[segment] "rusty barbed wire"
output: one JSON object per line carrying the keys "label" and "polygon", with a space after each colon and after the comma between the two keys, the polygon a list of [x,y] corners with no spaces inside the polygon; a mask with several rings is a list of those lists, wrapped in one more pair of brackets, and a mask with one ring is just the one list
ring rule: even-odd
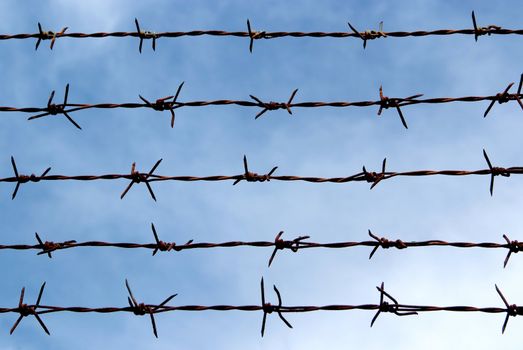
{"label": "rusty barbed wire", "polygon": [[136,163],[132,165],[130,174],[79,175],[49,175],[50,167],[40,177],[34,174],[28,175],[20,175],[18,171],[14,157],[10,157],[15,176],[0,178],[0,183],[15,183],[16,185],[11,198],[14,199],[21,185],[30,182],[36,183],[42,181],[88,181],[125,179],[131,181],[120,196],[121,200],[128,192],[133,184],[145,183],[152,199],[157,200],[150,183],[154,182],[169,181],[191,182],[200,181],[212,182],[221,181],[234,181],[233,186],[242,181],[253,182],[288,181],[299,181],[313,183],[334,183],[367,182],[372,184],[370,189],[374,188],[379,182],[397,177],[411,177],[443,175],[448,176],[490,175],[490,194],[493,195],[494,183],[494,178],[500,175],[508,178],[513,174],[523,174],[523,167],[517,166],[505,168],[492,166],[491,162],[484,149],[483,154],[489,169],[471,170],[418,170],[398,172],[385,171],[386,157],[383,161],[381,173],[369,172],[364,165],[362,171],[346,177],[334,177],[328,178],[307,176],[285,175],[272,175],[278,169],[274,166],[271,171],[266,174],[260,174],[249,171],[246,156],[243,157],[245,173],[236,175],[187,176],[183,175],[173,176],[153,174],[163,159],[158,160],[148,173],[142,173],[136,170]]}
{"label": "rusty barbed wire", "polygon": [[504,333],[510,316],[523,316],[523,307],[515,304],[510,304],[496,284],[495,288],[505,307],[446,306],[435,306],[402,304],[384,288],[384,283],[376,287],[380,295],[379,304],[364,304],[358,305],[336,304],[320,306],[287,306],[283,305],[281,294],[277,287],[273,286],[278,301],[276,305],[266,301],[263,277],[260,284],[261,305],[189,305],[171,306],[167,305],[177,294],[170,295],[161,304],[151,304],[139,303],[134,296],[126,279],[125,283],[128,294],[127,301],[130,306],[120,307],[108,306],[110,307],[52,306],[40,304],[45,286],[45,282],[41,287],[36,304],[30,305],[23,303],[25,288],[22,288],[19,304],[14,308],[0,308],[0,313],[16,313],[20,315],[9,332],[12,334],[23,318],[29,316],[34,316],[47,334],[51,334],[41,317],[43,315],[62,312],[83,313],[98,313],[103,314],[125,312],[140,316],[149,315],[154,335],[158,338],[157,326],[154,315],[165,312],[186,311],[228,311],[263,312],[261,328],[261,335],[264,336],[268,314],[276,313],[280,319],[288,328],[292,328],[291,323],[282,315],[286,313],[298,313],[324,311],[345,311],[358,310],[377,311],[370,323],[371,328],[381,313],[389,313],[401,316],[418,315],[418,313],[443,311],[450,312],[475,312],[492,314],[505,313],[506,316],[502,326],[502,333]]}
{"label": "rusty barbed wire", "polygon": [[174,128],[175,116],[175,110],[184,107],[226,106],[231,105],[261,109],[255,116],[256,120],[267,112],[282,109],[287,111],[290,116],[293,108],[319,108],[328,107],[337,108],[360,107],[378,106],[377,116],[381,115],[384,109],[395,108],[404,128],[408,129],[408,125],[401,108],[408,106],[420,104],[438,104],[458,102],[475,102],[490,101],[483,115],[485,117],[489,114],[495,103],[503,104],[515,100],[523,111],[522,93],[523,81],[523,74],[521,74],[517,91],[513,93],[508,93],[515,83],[510,83],[503,92],[485,96],[439,97],[422,99],[423,94],[417,94],[403,98],[399,97],[389,97],[384,94],[382,85],[379,89],[379,100],[353,101],[323,101],[293,102],[298,90],[294,90],[286,102],[265,101],[253,95],[249,95],[252,100],[233,100],[227,99],[200,101],[182,101],[178,100],[184,81],[179,85],[175,94],[157,99],[154,103],[148,100],[141,95],[137,95],[143,103],[136,102],[114,103],[98,103],[92,104],[68,102],[69,84],[66,85],[64,101],[61,105],[52,103],[55,92],[54,89],[45,107],[22,107],[0,106],[0,112],[39,113],[29,117],[28,121],[58,115],[64,115],[76,128],[81,129],[80,125],[69,115],[74,112],[90,109],[127,109],[146,108],[161,112],[170,111],[170,125]]}
{"label": "rusty barbed wire", "polygon": [[481,248],[494,249],[507,249],[508,251],[502,267],[506,266],[512,254],[523,251],[523,243],[516,240],[510,240],[507,235],[503,234],[503,238],[506,243],[486,242],[451,242],[440,240],[404,241],[400,239],[390,240],[385,237],[378,237],[369,230],[368,234],[374,240],[360,241],[351,241],[320,243],[307,241],[311,236],[299,236],[293,239],[285,240],[281,238],[285,231],[280,231],[273,241],[229,241],[216,243],[208,242],[196,242],[192,239],[185,243],[167,242],[160,240],[154,224],[150,224],[155,241],[150,243],[122,242],[88,241],[81,242],[74,240],[69,240],[62,242],[42,241],[38,233],[34,233],[38,244],[14,244],[6,245],[0,244],[0,250],[38,250],[37,255],[46,255],[52,259],[52,253],[57,251],[82,247],[99,248],[105,247],[129,249],[146,249],[153,250],[152,255],[156,256],[157,252],[178,252],[186,250],[201,249],[246,247],[274,248],[267,263],[270,268],[278,251],[289,250],[295,253],[301,250],[315,248],[340,249],[359,247],[373,247],[368,259],[371,259],[379,248],[385,249],[394,248],[399,250],[408,248],[427,247]]}
{"label": "rusty barbed wire", "polygon": [[367,41],[382,38],[394,38],[462,35],[473,35],[476,42],[481,35],[523,35],[523,29],[509,29],[496,25],[489,25],[484,27],[478,26],[474,11],[472,11],[472,28],[460,29],[448,29],[383,32],[383,20],[379,25],[379,30],[367,30],[360,32],[348,21],[348,27],[346,32],[329,32],[315,31],[311,32],[289,31],[258,31],[252,29],[250,20],[247,18],[247,31],[201,30],[156,32],[141,29],[138,19],[134,19],[135,31],[97,32],[92,33],[66,32],[69,27],[64,27],[58,32],[42,30],[42,25],[38,22],[38,33],[0,34],[0,40],[27,39],[37,39],[35,50],[39,47],[41,40],[51,40],[50,49],[52,50],[57,38],[73,38],[77,39],[90,38],[105,38],[112,37],[117,38],[130,37],[139,39],[138,52],[142,53],[143,40],[152,40],[152,50],[156,51],[156,43],[161,38],[195,37],[206,36],[249,38],[249,50],[252,54],[254,41],[262,39],[273,39],[286,37],[297,38],[355,38],[363,40],[363,48],[366,49]]}

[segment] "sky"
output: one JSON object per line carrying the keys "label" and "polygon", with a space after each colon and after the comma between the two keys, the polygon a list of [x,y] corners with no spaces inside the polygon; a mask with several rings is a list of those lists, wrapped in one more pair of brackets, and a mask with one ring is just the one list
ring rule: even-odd
{"label": "sky", "polygon": [[[489,103],[454,103],[438,105],[419,105],[402,108],[410,128],[405,131],[394,109],[377,116],[377,108],[326,108],[271,111],[255,121],[256,109],[233,106],[178,109],[174,130],[169,127],[170,113],[147,110],[85,110],[72,115],[84,130],[77,130],[62,116],[27,121],[28,114],[0,113],[0,177],[12,176],[10,157],[14,155],[20,172],[30,174],[52,167],[51,175],[128,173],[133,162],[144,172],[162,157],[157,173],[169,175],[233,175],[243,173],[242,156],[247,155],[251,170],[261,174],[278,165],[278,175],[343,176],[359,172],[362,166],[378,171],[385,156],[389,171],[424,169],[486,169],[481,150],[486,149],[495,166],[521,166],[522,113],[516,103],[496,104],[486,119],[482,114]],[[511,36],[455,36],[372,40],[364,51],[360,39],[287,38],[255,41],[252,55],[248,49],[248,39],[211,37],[159,39],[154,53],[147,40],[140,55],[137,38],[58,39],[52,52],[45,40],[35,52],[33,40],[0,42],[1,67],[0,106],[44,106],[53,89],[59,102],[68,83],[70,103],[139,102],[139,94],[151,100],[173,94],[183,80],[180,101],[219,99],[248,99],[251,94],[268,101],[285,101],[294,89],[299,89],[294,102],[377,100],[380,84],[387,96],[402,97],[423,93],[425,97],[493,95],[520,78],[523,53],[521,37]],[[370,192],[368,183],[323,184],[271,182],[267,183],[194,183],[166,182],[153,184],[158,202],[153,202],[142,183],[119,200],[127,181],[30,183],[22,185],[15,201],[10,199],[14,184],[0,184],[1,244],[34,244],[35,231],[45,240],[152,242],[151,221],[164,241],[272,240],[281,229],[289,239],[308,234],[314,242],[367,241],[367,229],[392,239],[503,242],[502,234],[518,240],[523,182],[518,176],[496,178],[494,197],[488,193],[489,177],[457,177],[395,178],[380,184]],[[32,251],[2,251],[0,255],[0,307],[16,307],[21,287],[26,287],[26,301],[33,303],[43,280],[47,282],[42,304],[68,306],[127,306],[125,283],[127,277],[139,302],[158,303],[171,294],[179,293],[170,305],[260,304],[259,283],[264,276],[268,300],[274,303],[273,283],[282,292],[284,305],[310,305],[379,303],[378,285],[382,283],[402,304],[503,306],[493,286],[497,284],[511,303],[522,303],[521,260],[515,254],[503,270],[504,250],[433,248],[379,250],[369,262],[369,249],[280,251],[270,269],[266,266],[271,250],[247,247],[152,254],[147,250],[81,248],[55,252],[52,259]],[[171,348],[300,349],[363,347],[370,349],[441,348],[516,349],[523,321],[512,317],[503,336],[501,328],[505,315],[433,313],[400,318],[383,313],[371,329],[372,311],[289,313],[290,330],[274,314],[269,315],[265,336],[260,338],[261,312],[176,312],[156,315],[159,339],[154,338],[148,318],[125,313],[106,315],[60,313],[42,316],[52,335],[47,337],[33,317],[25,318],[12,336],[8,334],[17,314],[0,314],[0,348],[7,349]],[[35,33],[39,21],[45,29],[57,31],[66,25],[71,32],[133,31],[135,16],[143,29],[160,32],[200,29],[246,30],[247,18],[256,31],[349,31],[348,21],[360,30],[376,29],[382,20],[386,31],[472,27],[470,13],[474,9],[480,26],[493,24],[508,28],[521,28],[521,1],[285,1],[87,1],[55,0],[46,2],[5,0],[0,3],[0,33]]]}

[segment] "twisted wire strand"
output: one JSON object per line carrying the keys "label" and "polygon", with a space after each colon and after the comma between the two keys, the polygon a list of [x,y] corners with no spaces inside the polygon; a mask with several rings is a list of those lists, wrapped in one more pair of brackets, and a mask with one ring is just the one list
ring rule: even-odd
{"label": "twisted wire strand", "polygon": [[133,162],[130,174],[77,175],[48,175],[52,168],[48,168],[39,176],[34,174],[24,175],[19,173],[14,158],[10,158],[15,176],[0,178],[0,183],[17,183],[11,198],[14,199],[21,185],[29,182],[52,181],[89,181],[125,179],[131,181],[121,195],[122,200],[134,184],[144,183],[154,201],[157,200],[150,184],[155,182],[172,181],[190,182],[201,181],[213,182],[220,181],[234,181],[233,186],[242,181],[253,182],[288,181],[300,181],[312,183],[343,183],[364,181],[372,184],[371,189],[382,181],[398,177],[441,176],[459,176],[490,175],[490,193],[493,194],[494,184],[494,178],[498,176],[509,177],[514,174],[523,174],[523,167],[517,166],[506,168],[493,166],[485,150],[483,150],[483,154],[489,169],[469,170],[418,170],[398,172],[386,171],[386,157],[383,161],[381,172],[367,171],[364,165],[362,171],[345,177],[332,177],[328,178],[308,176],[284,175],[272,175],[279,167],[273,167],[271,171],[265,174],[258,174],[249,170],[246,155],[243,159],[245,173],[237,175],[186,176],[182,175],[163,175],[153,174],[163,159],[158,160],[148,173],[136,171],[136,166]]}
{"label": "twisted wire strand", "polygon": [[383,94],[383,90],[380,86],[379,100],[349,101],[321,101],[293,102],[298,89],[294,90],[287,102],[265,102],[255,96],[250,95],[252,100],[239,100],[225,99],[201,101],[180,101],[178,97],[184,82],[179,85],[175,95],[159,98],[155,101],[150,101],[140,95],[138,96],[144,103],[135,102],[113,103],[71,103],[67,101],[69,88],[67,83],[65,97],[63,103],[57,104],[52,102],[55,91],[52,92],[46,107],[26,107],[0,106],[0,112],[38,113],[29,117],[29,121],[50,116],[64,115],[76,128],[82,129],[69,114],[76,112],[91,109],[127,109],[146,108],[161,112],[169,110],[171,117],[171,127],[174,127],[175,117],[175,110],[185,107],[230,106],[236,106],[261,109],[254,118],[257,119],[269,111],[284,109],[291,115],[294,108],[320,108],[329,107],[334,108],[367,107],[379,106],[378,115],[381,115],[383,109],[395,108],[404,127],[408,129],[407,122],[401,108],[408,106],[422,104],[441,104],[459,102],[475,103],[485,101],[490,102],[482,116],[487,116],[495,103],[502,104],[515,100],[523,111],[522,93],[523,79],[523,74],[521,74],[517,91],[513,93],[508,93],[514,83],[509,84],[503,92],[494,95],[478,96],[446,97],[422,98],[423,94],[419,94],[407,97],[388,97]]}
{"label": "twisted wire strand", "polygon": [[68,32],[69,27],[63,27],[59,32],[44,30],[42,25],[38,22],[38,33],[0,34],[0,40],[13,40],[36,39],[35,51],[42,41],[49,40],[51,51],[59,38],[73,38],[77,39],[94,38],[105,38],[112,37],[116,38],[131,37],[139,39],[139,50],[141,54],[144,40],[152,40],[152,50],[155,51],[157,40],[164,38],[195,37],[206,36],[249,38],[249,50],[252,54],[254,41],[261,39],[273,39],[286,37],[297,38],[354,38],[361,39],[365,50],[368,41],[380,38],[394,38],[461,35],[473,35],[476,41],[482,35],[523,35],[523,29],[509,29],[496,25],[478,26],[475,15],[474,10],[471,15],[473,28],[457,29],[420,30],[412,31],[383,31],[383,22],[381,22],[379,30],[371,30],[359,31],[349,22],[347,32],[335,32],[313,31],[309,32],[293,31],[257,31],[252,29],[250,21],[247,19],[247,31],[204,30],[174,31],[155,32],[141,29],[138,19],[134,19],[136,31],[92,32],[94,33]]}
{"label": "twisted wire strand", "polygon": [[418,315],[423,312],[470,312],[494,314],[502,313],[506,314],[502,329],[504,333],[510,316],[514,317],[523,314],[523,308],[509,303],[496,284],[496,290],[506,307],[446,306],[400,304],[392,295],[385,291],[384,283],[376,287],[380,294],[380,300],[378,304],[361,304],[357,305],[343,304],[337,304],[318,306],[309,305],[301,306],[288,306],[283,304],[281,294],[277,287],[273,286],[278,301],[275,305],[266,301],[263,277],[261,283],[261,305],[180,305],[176,306],[166,305],[178,294],[173,294],[159,304],[148,304],[137,301],[127,280],[125,284],[129,294],[128,299],[129,306],[119,307],[115,306],[99,307],[67,306],[46,305],[41,303],[45,282],[41,287],[37,300],[35,304],[24,304],[25,287],[21,292],[18,307],[12,308],[0,308],[0,313],[18,313],[19,315],[9,333],[13,333],[23,318],[33,315],[45,332],[51,334],[41,317],[48,314],[65,312],[78,313],[95,313],[102,314],[127,312],[139,316],[149,315],[154,335],[158,337],[157,326],[154,315],[167,312],[184,311],[202,312],[207,311],[226,311],[263,312],[261,334],[263,337],[268,314],[276,313],[287,327],[293,327],[283,314],[325,311],[342,311],[359,310],[376,311],[371,323],[371,328],[381,313],[390,313],[400,316]]}
{"label": "twisted wire strand", "polygon": [[273,241],[231,241],[215,243],[211,242],[194,242],[192,239],[185,243],[179,244],[175,242],[165,242],[159,239],[155,226],[151,224],[155,242],[149,243],[92,241],[79,242],[75,240],[68,240],[63,242],[43,241],[37,232],[35,236],[38,244],[0,244],[0,250],[38,250],[37,255],[47,255],[52,259],[52,253],[56,251],[83,247],[96,248],[108,247],[126,249],[146,249],[153,250],[153,257],[158,252],[179,252],[184,250],[201,249],[248,247],[265,248],[274,248],[268,264],[270,268],[278,250],[290,250],[295,253],[301,250],[314,248],[341,249],[360,247],[369,247],[373,248],[369,256],[370,260],[379,248],[385,249],[392,248],[400,249],[426,247],[480,248],[493,249],[508,249],[504,264],[505,268],[512,253],[523,251],[523,243],[516,240],[511,240],[504,234],[505,243],[488,242],[451,242],[440,240],[404,241],[400,239],[390,240],[384,237],[378,237],[369,230],[369,236],[374,240],[333,242],[320,243],[307,241],[311,236],[301,236],[288,240],[281,239],[283,231],[279,232]]}

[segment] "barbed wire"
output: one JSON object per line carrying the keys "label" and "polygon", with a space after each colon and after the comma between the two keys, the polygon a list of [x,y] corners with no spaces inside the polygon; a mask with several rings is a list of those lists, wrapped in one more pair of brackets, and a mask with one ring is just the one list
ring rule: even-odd
{"label": "barbed wire", "polygon": [[280,231],[275,237],[273,241],[230,241],[217,243],[207,242],[196,242],[192,239],[185,243],[167,242],[160,240],[153,222],[151,228],[155,241],[150,243],[122,242],[89,241],[79,242],[75,240],[69,240],[61,242],[43,241],[37,232],[35,237],[38,244],[14,244],[6,245],[0,244],[0,250],[38,250],[37,255],[46,255],[52,259],[52,253],[61,250],[84,247],[98,248],[105,247],[128,249],[146,249],[153,250],[152,255],[154,256],[159,252],[179,252],[185,250],[202,249],[248,247],[267,248],[274,248],[267,263],[270,268],[278,251],[289,250],[295,253],[300,250],[314,248],[341,249],[357,247],[373,247],[369,257],[369,261],[379,248],[385,249],[394,248],[399,250],[418,247],[435,247],[474,248],[503,249],[508,250],[502,267],[506,266],[512,254],[523,251],[523,243],[516,240],[511,240],[504,233],[503,237],[506,243],[486,242],[451,242],[440,240],[406,241],[400,239],[392,240],[374,235],[369,229],[368,234],[374,240],[362,241],[351,241],[320,243],[307,241],[311,236],[299,236],[290,240],[281,239],[284,231]]}
{"label": "barbed wire", "polygon": [[159,313],[179,311],[228,311],[263,312],[261,331],[262,338],[264,336],[267,318],[269,314],[276,313],[288,328],[292,328],[291,323],[282,315],[286,313],[298,313],[324,311],[345,311],[358,310],[377,311],[370,322],[371,328],[381,313],[390,313],[400,316],[418,315],[419,313],[440,311],[453,312],[475,312],[492,314],[507,313],[502,328],[502,333],[504,333],[510,316],[523,316],[523,307],[509,303],[499,288],[495,286],[497,292],[506,307],[445,306],[434,306],[401,304],[389,293],[385,291],[384,283],[376,287],[380,294],[379,304],[366,304],[356,305],[338,304],[319,306],[287,306],[283,305],[281,294],[276,286],[272,286],[278,301],[276,305],[266,301],[263,277],[260,284],[261,295],[261,305],[191,305],[171,306],[167,305],[177,294],[169,295],[161,304],[147,304],[138,302],[134,296],[127,279],[125,283],[128,294],[127,300],[129,306],[121,307],[104,307],[58,306],[40,305],[46,282],[42,284],[35,304],[24,304],[25,286],[21,291],[18,307],[12,308],[0,308],[0,313],[18,313],[19,315],[12,327],[10,333],[14,332],[24,317],[34,316],[44,331],[50,336],[50,332],[41,317],[42,315],[61,312],[84,313],[99,313],[103,314],[125,312],[140,316],[149,315],[154,335],[158,337],[157,325],[154,315]]}
{"label": "barbed wire", "polygon": [[[116,307],[51,306],[41,304],[46,282],[41,285],[35,304],[24,303],[25,287],[21,291],[17,308],[0,308],[0,313],[14,313],[19,315],[10,330],[11,335],[26,316],[33,316],[46,333],[51,334],[42,317],[48,314],[64,312],[83,313],[112,313],[123,312],[149,317],[154,335],[158,337],[155,315],[166,312],[183,311],[229,311],[262,312],[261,336],[265,333],[267,315],[275,313],[288,328],[293,327],[283,314],[323,311],[339,311],[364,310],[376,312],[370,322],[371,328],[381,313],[390,313],[400,316],[418,315],[423,312],[476,312],[492,314],[506,314],[502,327],[503,334],[510,316],[523,316],[523,307],[509,303],[496,284],[495,288],[505,307],[447,306],[434,306],[401,304],[392,295],[385,291],[384,283],[376,287],[379,293],[379,303],[358,305],[338,304],[319,306],[284,306],[279,288],[273,285],[278,303],[272,304],[266,300],[263,277],[261,283],[261,305],[188,305],[172,306],[168,305],[178,294],[172,294],[158,304],[146,304],[136,299],[127,280],[125,282],[128,306]],[[183,107],[196,107],[230,105],[259,108],[255,120],[267,112],[282,109],[293,115],[292,108],[345,107],[362,107],[379,106],[378,115],[385,109],[395,108],[402,124],[408,130],[408,125],[401,108],[409,105],[491,101],[483,114],[486,118],[496,102],[500,104],[515,100],[523,110],[521,89],[523,82],[523,73],[516,93],[509,93],[514,83],[509,84],[503,92],[488,96],[443,97],[422,99],[422,93],[402,98],[391,98],[385,95],[381,86],[378,101],[331,101],[293,102],[298,90],[294,90],[286,102],[266,102],[250,94],[251,100],[217,100],[180,102],[178,98],[184,83],[180,84],[175,95],[160,98],[152,102],[139,95],[143,103],[120,103],[76,104],[68,102],[69,84],[66,85],[63,103],[53,103],[55,91],[49,97],[46,107],[0,107],[0,112],[13,112],[36,113],[29,120],[61,115],[77,128],[82,128],[70,115],[74,112],[87,109],[143,108],[170,112],[170,126],[175,127],[175,109]],[[160,181],[234,181],[233,186],[240,182],[301,181],[316,183],[341,183],[364,181],[371,184],[371,190],[381,181],[400,176],[427,176],[440,175],[453,176],[490,175],[490,193],[493,194],[494,178],[500,175],[508,178],[511,174],[523,174],[523,167],[493,167],[487,153],[482,151],[489,169],[473,170],[421,170],[398,172],[386,171],[386,159],[383,160],[381,172],[369,172],[363,166],[363,171],[347,177],[334,177],[330,178],[274,175],[277,166],[264,175],[249,171],[247,159],[244,155],[244,173],[239,175],[189,176],[169,176],[153,174],[162,160],[157,161],[148,173],[139,172],[133,162],[130,174],[80,175],[49,175],[50,167],[43,171],[40,176],[19,174],[14,158],[10,157],[15,177],[0,178],[0,182],[15,183],[12,199],[16,197],[21,185],[30,182],[71,180],[84,181],[125,179],[131,181],[121,195],[122,200],[134,184],[145,183],[152,198],[157,201],[150,183]],[[79,242],[72,240],[62,242],[42,241],[39,235],[35,234],[38,244],[32,245],[0,245],[0,250],[39,250],[38,255],[47,255],[50,259],[54,251],[82,247],[108,247],[134,249],[153,249],[152,253],[200,249],[236,247],[243,246],[273,248],[268,264],[271,265],[278,251],[287,249],[296,252],[303,249],[316,248],[340,249],[360,246],[371,247],[370,260],[378,249],[439,246],[462,248],[508,249],[504,262],[505,268],[512,253],[523,251],[523,244],[504,235],[505,243],[483,242],[450,242],[439,240],[413,241],[392,240],[369,233],[373,241],[318,243],[307,241],[310,236],[302,236],[289,240],[282,239],[283,231],[279,232],[273,241],[233,241],[217,243],[188,241],[184,244],[160,241],[154,225],[150,225],[156,242],[150,243],[134,243],[93,241]],[[342,38],[351,37],[361,39],[365,50],[368,40],[391,37],[401,38],[431,36],[474,35],[476,42],[481,35],[523,35],[523,29],[506,29],[496,25],[478,27],[474,11],[472,14],[473,29],[444,29],[429,31],[405,31],[384,32],[380,22],[379,30],[358,31],[352,24],[348,23],[351,32],[280,32],[255,31],[247,19],[247,31],[233,32],[217,30],[200,30],[177,32],[154,32],[141,29],[139,21],[135,19],[136,32],[70,33],[67,26],[56,32],[44,30],[39,22],[37,34],[1,34],[0,40],[25,39],[36,39],[35,51],[43,41],[49,40],[51,51],[59,38],[85,38],[128,37],[139,38],[139,50],[141,54],[144,40],[151,40],[153,52],[160,38],[215,36],[249,38],[249,51],[252,52],[255,40],[287,37]]]}
{"label": "barbed wire", "polygon": [[523,174],[523,167],[511,167],[507,168],[493,166],[485,150],[483,150],[483,154],[489,169],[471,170],[418,170],[398,172],[386,171],[386,157],[383,161],[381,172],[375,172],[367,171],[364,165],[362,171],[346,177],[333,177],[329,178],[305,176],[285,175],[273,175],[278,168],[274,167],[266,174],[258,174],[249,170],[246,155],[243,159],[244,169],[244,174],[234,175],[188,176],[170,176],[153,174],[163,159],[156,162],[149,172],[143,173],[136,170],[136,163],[132,164],[130,174],[80,175],[49,175],[51,168],[47,168],[40,176],[34,174],[28,175],[19,174],[14,157],[11,157],[12,168],[15,176],[0,178],[0,183],[17,183],[12,194],[12,200],[16,197],[21,185],[30,182],[36,183],[42,181],[88,181],[125,179],[131,181],[120,196],[122,200],[134,184],[145,183],[152,199],[156,201],[156,197],[150,184],[151,182],[170,181],[190,182],[201,181],[211,182],[222,181],[234,181],[233,186],[242,181],[252,182],[289,181],[299,181],[313,183],[335,183],[364,182],[371,183],[371,190],[381,181],[399,177],[412,177],[441,175],[452,176],[490,175],[490,194],[493,195],[495,176],[509,177],[513,174]]}
{"label": "barbed wire", "polygon": [[496,102],[500,104],[516,101],[523,110],[523,105],[521,92],[523,84],[523,74],[521,74],[517,91],[513,93],[508,93],[515,83],[510,83],[503,92],[494,95],[482,96],[440,97],[422,99],[423,94],[418,94],[402,98],[384,96],[382,85],[379,87],[379,100],[353,101],[333,101],[329,102],[323,101],[293,102],[298,90],[294,90],[286,102],[266,102],[253,95],[249,95],[252,100],[232,100],[228,99],[201,101],[191,101],[183,102],[178,100],[184,81],[179,85],[175,94],[170,96],[159,98],[152,102],[140,95],[139,96],[143,103],[130,102],[120,103],[98,103],[94,104],[78,103],[68,103],[69,84],[66,85],[63,104],[53,104],[55,89],[51,94],[45,107],[22,107],[0,106],[0,112],[38,113],[29,117],[28,120],[33,120],[51,116],[62,115],[77,128],[81,129],[80,125],[69,115],[74,112],[90,109],[127,109],[146,108],[161,112],[170,111],[170,125],[174,128],[175,118],[175,110],[184,107],[227,106],[231,105],[261,109],[255,116],[256,120],[267,112],[281,109],[286,110],[291,116],[293,108],[316,108],[329,107],[338,108],[379,106],[378,116],[382,115],[383,109],[395,108],[403,126],[408,130],[408,125],[401,108],[402,107],[420,104],[437,104],[459,102],[474,102],[491,101],[482,116],[486,117]]}
{"label": "barbed wire", "polygon": [[92,33],[68,32],[69,27],[64,27],[58,32],[43,29],[42,25],[38,21],[38,33],[0,34],[0,40],[27,39],[36,39],[35,50],[39,48],[40,42],[49,40],[51,51],[59,38],[73,38],[77,39],[94,38],[106,38],[110,37],[119,38],[128,37],[139,38],[138,50],[141,54],[144,40],[152,40],[152,50],[156,51],[157,41],[161,38],[171,38],[207,36],[228,37],[249,38],[249,50],[252,54],[254,41],[262,39],[273,39],[286,37],[297,38],[354,38],[361,39],[365,50],[368,41],[380,38],[394,38],[462,35],[474,35],[475,41],[482,35],[523,35],[523,29],[508,29],[492,24],[484,27],[478,26],[474,11],[472,11],[472,29],[448,29],[405,31],[395,31],[387,32],[383,31],[383,20],[380,24],[378,30],[371,30],[359,31],[349,22],[347,23],[349,31],[345,32],[328,32],[316,31],[310,32],[290,31],[257,31],[252,28],[249,20],[247,20],[247,31],[202,30],[157,32],[142,29],[137,18],[133,19],[136,31],[96,32]]}

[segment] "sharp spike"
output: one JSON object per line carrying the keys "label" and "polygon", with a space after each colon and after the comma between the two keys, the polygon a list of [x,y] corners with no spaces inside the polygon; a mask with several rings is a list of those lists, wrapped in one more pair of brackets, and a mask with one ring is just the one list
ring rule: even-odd
{"label": "sharp spike", "polygon": [[153,200],[156,201],[156,198],[152,189],[148,181],[145,182],[145,183],[148,190]]}
{"label": "sharp spike", "polygon": [[147,175],[147,178],[151,176],[160,164],[161,163],[163,159],[159,159],[154,165],[151,169]]}
{"label": "sharp spike", "polygon": [[10,334],[14,334],[13,333],[21,321],[23,317],[21,314],[15,322],[10,330]]}
{"label": "sharp spike", "polygon": [[149,312],[152,325],[153,331],[153,333],[157,339],[158,337],[156,323],[154,317],[154,316],[152,311]]}
{"label": "sharp spike", "polygon": [[474,30],[475,41],[477,42],[478,38],[478,29],[476,20],[474,11],[472,11],[472,18]]}
{"label": "sharp spike", "polygon": [[51,169],[51,167],[48,167],[41,175],[40,177],[42,178],[44,177],[48,174]]}
{"label": "sharp spike", "polygon": [[48,100],[47,106],[49,107],[52,103],[53,97],[54,99],[55,91],[56,90],[53,90],[50,95],[49,99]]}
{"label": "sharp spike", "polygon": [[123,199],[124,197],[131,188],[135,182],[134,183],[134,179],[133,181],[132,179],[130,183],[122,193],[120,198]]}
{"label": "sharp spike", "polygon": [[15,184],[15,189],[12,194],[12,200],[14,200],[15,199],[17,194],[20,187],[20,182],[17,182],[16,186]]}
{"label": "sharp spike", "polygon": [[71,118],[68,113],[64,111],[63,113],[66,118],[77,128],[80,130],[82,130],[82,129],[79,124],[78,124],[74,121],[75,120]]}
{"label": "sharp spike", "polygon": [[43,321],[41,319],[39,315],[35,313],[34,315],[36,319],[47,335],[50,335],[50,333]]}
{"label": "sharp spike", "polygon": [[138,303],[135,298],[132,292],[129,284],[127,279],[125,279],[125,284],[128,291],[130,297],[132,301],[134,306],[136,307],[138,304]]}
{"label": "sharp spike", "polygon": [[244,168],[246,175],[249,172],[248,167],[248,165],[246,155],[244,155],[243,160]]}
{"label": "sharp spike", "polygon": [[67,104],[68,97],[69,91],[69,82],[66,86],[65,90],[64,99],[64,104],[63,102],[64,108]]}
{"label": "sharp spike", "polygon": [[13,170],[15,174],[15,176],[18,180],[19,177],[19,174],[18,173],[16,164],[13,156],[11,156],[11,162]]}
{"label": "sharp spike", "polygon": [[176,92],[173,102],[176,102],[182,88],[185,82],[182,82],[179,86]]}
{"label": "sharp spike", "polygon": [[151,223],[151,227],[156,243],[160,244],[158,243],[160,243],[159,240],[156,229],[155,228],[154,223]]}

